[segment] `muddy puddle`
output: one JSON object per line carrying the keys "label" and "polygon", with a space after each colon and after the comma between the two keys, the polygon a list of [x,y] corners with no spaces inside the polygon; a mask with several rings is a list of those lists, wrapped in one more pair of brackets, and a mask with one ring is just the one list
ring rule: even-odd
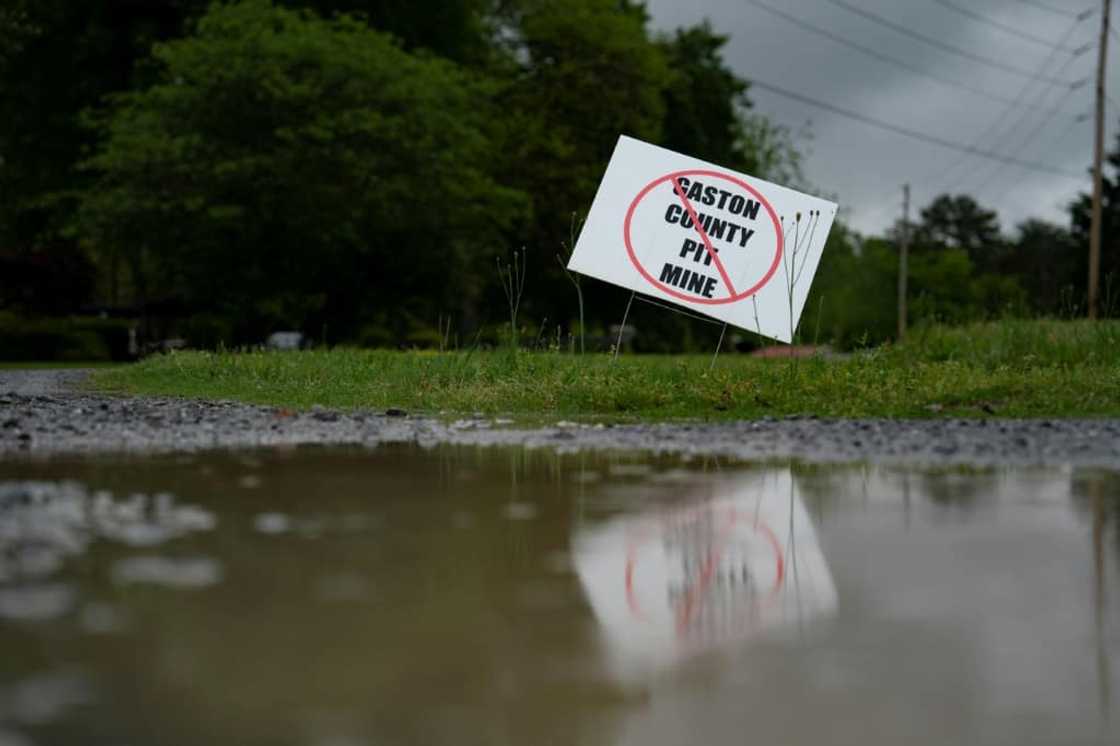
{"label": "muddy puddle", "polygon": [[1120,477],[1104,471],[1058,469],[919,469],[722,462],[458,447],[423,449],[402,446],[371,451],[314,449],[175,457],[0,463],[0,744],[214,744],[340,746],[364,744],[959,744],[1120,743]]}

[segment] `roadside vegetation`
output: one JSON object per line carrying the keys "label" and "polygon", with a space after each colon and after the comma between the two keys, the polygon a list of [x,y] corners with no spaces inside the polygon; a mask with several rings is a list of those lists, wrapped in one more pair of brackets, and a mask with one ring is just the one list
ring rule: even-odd
{"label": "roadside vegetation", "polygon": [[[177,0],[7,1],[0,15],[0,191],[0,360],[121,359],[121,326],[135,329],[136,352],[182,345],[204,350],[259,345],[277,331],[297,331],[320,346],[439,349],[505,345],[507,321],[526,347],[543,338],[586,341],[587,351],[605,349],[627,303],[629,291],[566,274],[564,264],[619,134],[624,133],[739,171],[816,193],[803,175],[812,129],[785,128],[753,100],[751,82],[725,59],[728,30],[700,22],[669,31],[654,26],[642,3],[625,0]],[[1011,225],[968,193],[934,194],[908,225],[883,226],[880,235],[860,235],[841,220],[832,229],[802,321],[802,341],[848,351],[891,342],[895,335],[899,236],[909,236],[910,322],[954,324],[1009,318],[1074,318],[1086,313],[1089,196],[1078,196],[1057,225],[1034,219]],[[634,351],[661,354],[712,350],[722,330],[644,305],[630,314]],[[1101,254],[1102,317],[1120,316],[1120,243],[1106,241]],[[1120,235],[1120,139],[1104,165],[1104,236]],[[519,301],[508,313],[514,268]]]}
{"label": "roadside vegetation", "polygon": [[130,323],[124,320],[89,317],[27,319],[0,310],[0,365],[35,361],[41,365],[47,363],[59,365],[94,362],[124,361],[130,359]]}
{"label": "roadside vegetation", "polygon": [[229,399],[286,407],[402,408],[411,412],[452,416],[477,413],[518,417],[609,420],[729,419],[795,415],[830,417],[946,417],[950,416],[1083,417],[1120,415],[1120,322],[1101,323],[1041,321],[976,324],[956,328],[932,327],[917,330],[906,345],[881,347],[840,358],[766,359],[724,353],[711,369],[711,356],[701,356],[575,355],[557,351],[474,350],[437,353],[347,349],[295,352],[183,352],[150,358],[136,365],[99,372],[92,383],[99,389],[122,393]]}

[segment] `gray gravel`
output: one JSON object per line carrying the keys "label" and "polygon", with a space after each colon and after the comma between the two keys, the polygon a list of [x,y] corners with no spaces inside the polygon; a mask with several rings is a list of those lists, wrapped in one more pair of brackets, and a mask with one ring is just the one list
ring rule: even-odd
{"label": "gray gravel", "polygon": [[0,372],[0,456],[45,456],[78,453],[141,453],[269,446],[418,444],[521,445],[567,451],[585,449],[632,450],[755,459],[792,457],[814,461],[858,461],[951,464],[1063,464],[1120,468],[1120,420],[821,420],[813,418],[766,419],[713,424],[638,424],[614,426],[559,422],[545,427],[523,428],[506,421],[475,418],[452,421],[392,412],[314,410],[305,412],[227,402],[90,395],[73,390],[72,384],[81,377],[73,371],[22,372]]}
{"label": "gray gravel", "polygon": [[0,392],[5,392],[24,395],[37,395],[63,393],[71,390],[89,375],[90,369],[33,369],[29,370],[0,370]]}

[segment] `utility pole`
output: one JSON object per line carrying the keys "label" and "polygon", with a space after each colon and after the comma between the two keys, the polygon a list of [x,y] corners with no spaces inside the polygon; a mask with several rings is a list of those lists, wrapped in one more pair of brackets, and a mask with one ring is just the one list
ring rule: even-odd
{"label": "utility pole", "polygon": [[900,342],[904,339],[907,329],[907,299],[908,257],[910,240],[909,219],[910,197],[910,184],[903,184],[903,215],[901,227],[898,284],[898,341]]}
{"label": "utility pole", "polygon": [[1102,235],[1102,164],[1104,144],[1105,84],[1111,0],[1103,0],[1096,85],[1095,134],[1092,205],[1088,279],[1088,318],[1094,319],[1098,318],[1100,259]]}

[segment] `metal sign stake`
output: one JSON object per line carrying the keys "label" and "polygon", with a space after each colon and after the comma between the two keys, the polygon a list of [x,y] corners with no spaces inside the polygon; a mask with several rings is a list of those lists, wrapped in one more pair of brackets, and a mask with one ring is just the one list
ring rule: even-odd
{"label": "metal sign stake", "polygon": [[713,369],[721,349],[723,340],[728,326],[728,324],[724,323],[721,329],[721,333],[709,368],[710,372]]}
{"label": "metal sign stake", "polygon": [[618,355],[621,347],[623,335],[630,310],[633,302],[636,295],[636,291],[632,291],[631,295],[627,304],[621,324],[619,328],[618,338],[616,343],[612,360],[617,360]]}

